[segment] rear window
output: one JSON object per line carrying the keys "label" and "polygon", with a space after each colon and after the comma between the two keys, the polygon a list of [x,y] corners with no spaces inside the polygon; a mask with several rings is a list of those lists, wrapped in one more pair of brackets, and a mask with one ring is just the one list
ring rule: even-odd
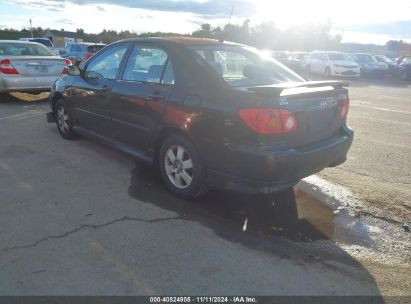
{"label": "rear window", "polygon": [[47,47],[51,47],[52,48],[53,46],[50,40],[48,39],[37,39],[33,38],[35,39],[30,39],[30,41],[39,43]]}
{"label": "rear window", "polygon": [[0,56],[56,56],[54,53],[44,46],[42,45],[37,44],[13,43],[0,43]]}
{"label": "rear window", "polygon": [[100,50],[106,46],[104,45],[91,45],[93,46],[88,46],[87,48],[87,52],[90,53],[95,53],[99,51]]}
{"label": "rear window", "polygon": [[214,72],[225,80],[230,86],[249,86],[275,84],[293,81],[304,81],[304,79],[283,65],[271,58],[266,58],[253,48],[243,46],[219,44],[221,45],[198,45],[188,46],[189,49],[193,50],[202,63],[212,68]]}

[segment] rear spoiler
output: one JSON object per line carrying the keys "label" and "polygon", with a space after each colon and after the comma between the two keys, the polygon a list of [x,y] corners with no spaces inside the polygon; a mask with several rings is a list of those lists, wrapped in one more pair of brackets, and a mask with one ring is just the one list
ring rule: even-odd
{"label": "rear spoiler", "polygon": [[291,82],[280,84],[275,85],[257,86],[248,88],[248,90],[253,92],[262,94],[267,93],[279,95],[281,94],[283,90],[289,89],[300,88],[310,88],[323,87],[327,87],[331,86],[335,89],[339,89],[344,87],[348,87],[350,83],[346,81],[307,81],[305,82]]}

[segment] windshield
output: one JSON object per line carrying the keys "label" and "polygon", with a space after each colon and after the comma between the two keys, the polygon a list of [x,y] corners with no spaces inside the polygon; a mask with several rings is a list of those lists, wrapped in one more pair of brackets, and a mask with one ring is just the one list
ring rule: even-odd
{"label": "windshield", "polygon": [[361,62],[376,62],[376,59],[372,56],[368,54],[355,54],[354,57],[356,61]]}
{"label": "windshield", "polygon": [[407,57],[403,59],[401,63],[401,65],[411,65],[411,57]]}
{"label": "windshield", "polygon": [[0,43],[0,56],[6,55],[9,56],[56,56],[54,53],[44,46],[42,45],[37,44],[13,43]]}
{"label": "windshield", "polygon": [[329,53],[327,54],[330,60],[335,61],[344,61],[348,60],[345,56],[344,54],[340,53]]}
{"label": "windshield", "polygon": [[376,56],[376,57],[379,62],[388,63],[394,63],[391,59],[385,56],[381,55],[382,56]]}
{"label": "windshield", "polygon": [[95,53],[99,51],[100,50],[106,46],[104,45],[92,45],[87,47],[87,51],[90,53]]}
{"label": "windshield", "polygon": [[304,81],[304,79],[283,65],[270,58],[265,58],[255,49],[243,46],[231,45],[196,45],[187,47],[193,50],[201,57],[203,62],[207,64],[231,86],[249,86],[275,84],[287,82],[295,82]]}

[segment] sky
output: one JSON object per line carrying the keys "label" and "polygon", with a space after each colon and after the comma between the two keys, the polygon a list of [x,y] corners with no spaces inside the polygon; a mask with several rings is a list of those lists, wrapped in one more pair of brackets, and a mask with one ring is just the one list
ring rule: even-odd
{"label": "sky", "polygon": [[278,1],[260,0],[0,0],[0,28],[28,28],[30,18],[34,27],[40,26],[44,28],[59,29],[74,31],[78,28],[82,28],[89,33],[100,33],[103,29],[126,30],[137,32],[158,31],[184,33],[190,33],[198,28],[201,23],[209,23],[213,26],[222,26],[228,22],[234,4],[231,23],[241,23],[246,19],[250,19],[252,25],[261,23],[265,21],[272,21],[281,28],[313,22],[331,21],[333,26],[332,34],[341,34],[344,42],[354,42],[384,44],[391,39],[401,39],[411,42],[411,0],[395,0],[387,1],[373,0],[282,0]]}

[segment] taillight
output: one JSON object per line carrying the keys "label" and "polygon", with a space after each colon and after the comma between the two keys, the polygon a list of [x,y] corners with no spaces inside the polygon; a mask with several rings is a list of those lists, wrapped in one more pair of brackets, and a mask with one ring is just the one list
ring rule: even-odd
{"label": "taillight", "polygon": [[65,65],[63,70],[62,73],[63,74],[68,74],[68,68],[66,68],[70,65],[72,65],[72,64],[71,60],[67,58],[65,61]]}
{"label": "taillight", "polygon": [[340,114],[340,118],[343,118],[341,119],[346,120],[348,113],[349,109],[350,101],[348,97],[348,95],[345,100],[342,102],[341,107]]}
{"label": "taillight", "polygon": [[272,108],[266,109],[260,108],[262,109],[241,109],[239,114],[241,118],[245,123],[248,127],[256,131],[261,134],[279,134],[291,132],[295,131],[297,128],[297,122],[295,117],[293,113],[287,110],[282,109],[278,109]]}
{"label": "taillight", "polygon": [[18,74],[17,70],[15,69],[8,59],[4,59],[0,61],[0,72],[4,74]]}
{"label": "taillight", "polygon": [[84,59],[88,59],[92,57],[94,55],[91,53],[87,53],[84,55]]}

